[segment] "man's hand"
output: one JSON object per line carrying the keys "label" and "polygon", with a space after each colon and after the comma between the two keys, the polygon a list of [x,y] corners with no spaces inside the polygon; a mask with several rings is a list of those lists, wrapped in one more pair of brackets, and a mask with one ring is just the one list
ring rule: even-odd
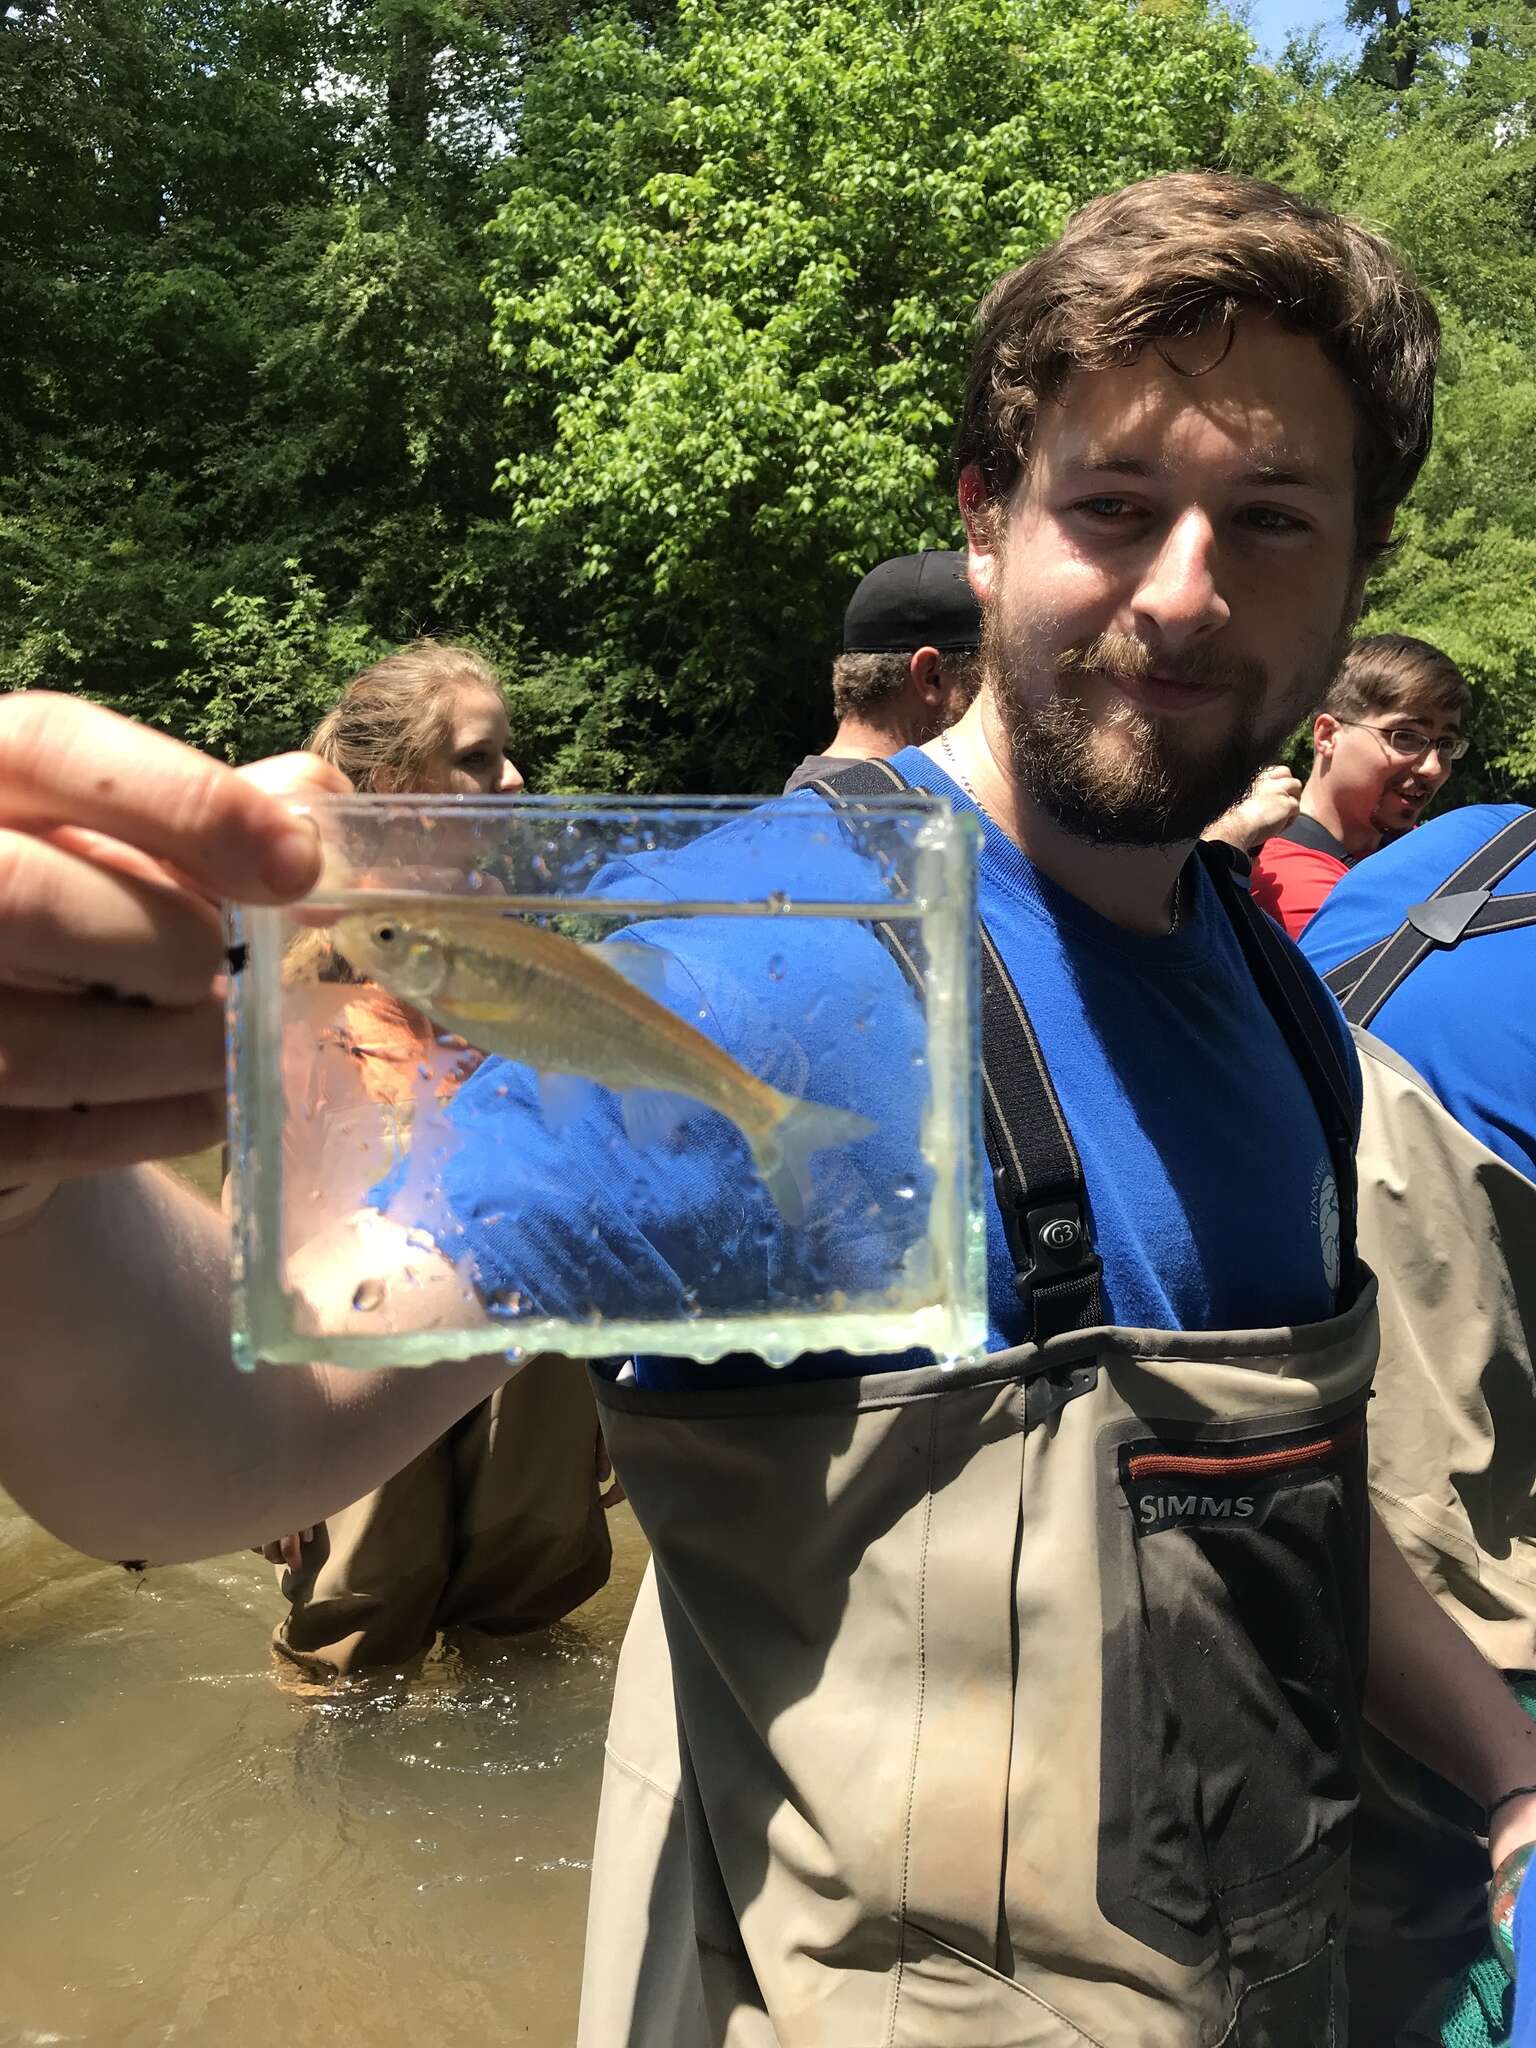
{"label": "man's hand", "polygon": [[1243,852],[1253,852],[1267,840],[1293,823],[1299,811],[1302,785],[1292,771],[1283,765],[1273,765],[1261,770],[1246,797],[1216,820],[1201,837],[1219,840]]}
{"label": "man's hand", "polygon": [[252,1548],[253,1552],[272,1565],[295,1571],[301,1568],[303,1545],[313,1539],[314,1529],[310,1528],[300,1531],[295,1531]]}
{"label": "man's hand", "polygon": [[216,1141],[225,1126],[221,983],[225,964],[218,898],[274,905],[303,894],[317,880],[321,857],[312,825],[290,817],[279,793],[346,792],[346,778],[312,756],[292,756],[237,773],[162,735],[77,699],[28,690],[0,699],[0,1189],[23,1208],[62,1179],[194,1151]]}

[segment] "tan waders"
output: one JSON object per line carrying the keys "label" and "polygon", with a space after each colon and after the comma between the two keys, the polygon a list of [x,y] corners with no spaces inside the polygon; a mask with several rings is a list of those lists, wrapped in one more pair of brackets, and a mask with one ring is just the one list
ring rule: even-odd
{"label": "tan waders", "polygon": [[[290,1610],[273,1632],[277,1656],[319,1681],[408,1662],[430,1649],[439,1630],[454,1628],[504,1636],[551,1624],[597,1592],[607,1581],[612,1553],[596,1475],[597,1418],[591,1394],[581,1372],[561,1359],[537,1359],[375,1490],[318,1525],[297,1569],[279,1576]],[[286,1097],[310,1109],[285,1132],[289,1251],[337,1216],[351,1213],[399,1157],[420,1099],[447,1100],[479,1055],[439,1036],[430,1021],[372,985],[323,978],[289,987],[284,1049]]]}
{"label": "tan waders", "polygon": [[[1421,1580],[1491,1661],[1516,1676],[1536,1670],[1536,1399],[1531,1332],[1536,1329],[1536,1188],[1454,1122],[1414,1071],[1364,1031],[1408,976],[1432,953],[1536,923],[1536,894],[1490,893],[1536,846],[1536,813],[1523,812],[1484,843],[1389,935],[1325,976],[1360,1038],[1365,1093],[1360,1156],[1360,1239],[1363,1253],[1381,1275],[1382,1355],[1370,1443],[1370,1483],[1378,1511]],[[1488,1868],[1479,1812],[1455,1789],[1368,1729],[1354,1860],[1349,1982],[1361,2040],[1376,2048],[1437,2043],[1446,1987],[1484,1948]]]}
{"label": "tan waders", "polygon": [[1217,885],[1318,1098],[1343,1194],[1341,1260],[1350,1307],[1327,1324],[1263,1332],[1177,1334],[1104,1328],[1076,1154],[1017,997],[992,954],[983,972],[984,1035],[989,1148],[1035,1342],[964,1365],[739,1391],[666,1393],[603,1383],[597,1389],[610,1446],[656,1559],[621,1658],[596,1855],[580,2040],[585,2048],[1203,2048],[1320,2048],[1343,2040],[1342,1945],[1366,1622],[1363,1418],[1376,1347],[1374,1285],[1355,1274],[1347,1088],[1305,977],[1223,869]]}
{"label": "tan waders", "polygon": [[[1360,1154],[1360,1249],[1380,1276],[1382,1350],[1371,1416],[1370,1485],[1379,1514],[1423,1582],[1490,1660],[1511,1673],[1536,1671],[1536,1383],[1530,1346],[1536,1327],[1536,1187],[1458,1124],[1395,1053],[1361,1034],[1364,1108]],[[1485,1913],[1488,1867],[1478,1808],[1442,1780],[1368,1728],[1354,1857],[1348,1966],[1356,2039],[1375,2048],[1437,2042],[1447,1988],[1459,1971],[1486,1948]]]}
{"label": "tan waders", "polygon": [[596,1414],[586,1378],[566,1360],[538,1358],[375,1491],[318,1526],[298,1570],[283,1573],[280,1587],[292,1606],[272,1636],[277,1655],[318,1680],[406,1663],[431,1647],[440,1629],[469,1629],[499,1637],[549,1625],[595,1594],[607,1581],[612,1553],[596,1475]]}

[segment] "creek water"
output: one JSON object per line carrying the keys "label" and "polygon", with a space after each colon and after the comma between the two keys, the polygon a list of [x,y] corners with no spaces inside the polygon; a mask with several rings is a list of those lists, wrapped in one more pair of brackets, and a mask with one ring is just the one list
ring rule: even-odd
{"label": "creek water", "polygon": [[438,1648],[417,1675],[299,1691],[273,1674],[267,1639],[283,1608],[271,1567],[250,1553],[135,1575],[62,1547],[0,1497],[0,2048],[155,2048],[335,2048],[489,2048],[506,2041],[561,2048],[573,2040],[591,1841],[614,1661],[646,1553],[627,1507],[613,1513],[614,1574],[602,1594],[552,1630],[472,1652]]}

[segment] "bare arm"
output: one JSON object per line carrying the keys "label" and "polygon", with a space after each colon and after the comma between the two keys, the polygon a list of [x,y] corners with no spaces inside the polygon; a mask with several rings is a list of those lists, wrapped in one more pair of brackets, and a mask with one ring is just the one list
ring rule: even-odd
{"label": "bare arm", "polygon": [[[0,701],[0,1479],[28,1509],[69,1541],[106,1557],[172,1559],[229,1548],[314,1519],[369,1490],[509,1375],[505,1359],[370,1376],[284,1366],[240,1376],[230,1361],[226,1228],[217,1211],[142,1162],[201,1149],[223,1129],[222,934],[216,899],[278,904],[302,895],[319,876],[319,844],[278,795],[349,787],[332,768],[303,755],[238,773],[84,701],[21,691]],[[389,1239],[375,1216],[354,1223],[352,1239],[306,1249],[309,1287],[323,1313],[347,1310],[360,1229],[373,1274],[416,1263],[418,1285],[395,1292],[414,1328],[465,1318],[464,1292],[448,1264]]]}
{"label": "bare arm", "polygon": [[[1366,1713],[1389,1739],[1461,1788],[1481,1806],[1490,1806],[1515,1786],[1536,1786],[1536,1728],[1505,1682],[1417,1580],[1373,1510],[1371,1529],[1371,1628]],[[1505,1803],[1494,1818],[1488,1846],[1495,1868],[1511,1851],[1536,1837],[1536,1793]]]}
{"label": "bare arm", "polygon": [[[167,1562],[224,1551],[321,1518],[379,1484],[515,1370],[502,1355],[421,1369],[368,1373],[280,1365],[238,1373],[230,1358],[227,1229],[219,1213],[168,1175],[142,1168],[67,1182],[32,1223],[0,1237],[0,1297],[7,1303],[5,1344],[0,1359],[0,1480],[28,1512],[74,1546],[102,1557]],[[357,1268],[356,1231],[369,1233],[367,1264],[411,1283],[394,1291],[418,1328],[446,1315],[461,1325],[473,1308],[447,1262],[409,1246],[396,1228],[370,1214],[317,1242],[310,1272],[322,1314],[343,1314]]]}
{"label": "bare arm", "polygon": [[1294,822],[1300,807],[1301,783],[1287,767],[1276,765],[1261,770],[1248,794],[1209,826],[1201,836],[1208,840],[1219,840],[1242,852],[1253,852],[1269,838]]}

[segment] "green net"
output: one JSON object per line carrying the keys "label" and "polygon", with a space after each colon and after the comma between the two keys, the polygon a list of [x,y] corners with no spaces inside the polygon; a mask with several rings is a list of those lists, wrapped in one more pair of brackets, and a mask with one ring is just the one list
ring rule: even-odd
{"label": "green net", "polygon": [[1491,1952],[1468,1967],[1455,1986],[1441,2027],[1442,2048],[1500,2048],[1511,2040],[1513,2017],[1513,1983],[1499,1961]]}

